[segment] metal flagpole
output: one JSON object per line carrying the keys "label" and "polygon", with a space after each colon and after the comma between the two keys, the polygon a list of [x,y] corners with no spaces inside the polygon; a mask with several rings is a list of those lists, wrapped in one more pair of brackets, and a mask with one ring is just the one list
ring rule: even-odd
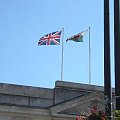
{"label": "metal flagpole", "polygon": [[89,84],[91,84],[91,51],[90,38],[90,26],[89,28]]}
{"label": "metal flagpole", "polygon": [[114,49],[115,59],[114,57],[115,61],[115,88],[116,102],[116,110],[120,110],[120,0],[114,0]]}
{"label": "metal flagpole", "polygon": [[104,0],[104,94],[106,102],[105,107],[105,111],[106,115],[108,118],[108,120],[112,120],[111,112],[112,110],[112,106],[111,102],[112,98],[111,83],[111,71],[110,56],[110,24],[109,11],[110,13],[109,6],[109,0]]}
{"label": "metal flagpole", "polygon": [[63,43],[64,37],[64,27],[62,30],[62,51],[60,52],[62,52],[61,65],[61,82],[63,79],[63,62],[64,52],[63,54],[64,50],[63,52],[64,48],[63,44],[65,43]]}

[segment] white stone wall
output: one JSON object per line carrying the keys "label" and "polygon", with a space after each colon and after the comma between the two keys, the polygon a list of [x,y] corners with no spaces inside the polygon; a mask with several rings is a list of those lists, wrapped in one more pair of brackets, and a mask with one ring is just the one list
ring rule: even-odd
{"label": "white stone wall", "polygon": [[18,107],[10,106],[0,105],[0,120],[64,120],[62,119],[67,120],[74,120],[75,116],[66,115],[62,115],[61,113],[61,115],[56,113],[49,113],[51,112],[47,109],[40,109],[30,108]]}

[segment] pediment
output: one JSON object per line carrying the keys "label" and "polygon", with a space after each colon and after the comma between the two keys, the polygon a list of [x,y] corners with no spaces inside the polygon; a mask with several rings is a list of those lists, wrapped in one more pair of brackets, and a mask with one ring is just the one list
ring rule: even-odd
{"label": "pediment", "polygon": [[84,111],[85,112],[89,111],[90,104],[91,105],[99,105],[100,108],[104,108],[104,103],[103,101],[104,97],[103,98],[104,95],[100,93],[96,92],[92,93],[86,94],[85,95],[74,98],[70,100],[68,100],[64,102],[60,103],[50,107],[49,109],[50,109],[52,113],[64,114],[73,115],[80,115],[80,113]]}
{"label": "pediment", "polygon": [[79,115],[84,112],[87,113],[89,113],[90,109],[90,106],[93,105],[99,105],[100,108],[103,108],[104,106],[104,105],[100,103],[102,102],[97,99],[93,99],[95,100],[92,100],[88,102],[81,104],[78,105],[74,107],[64,110],[58,113],[62,114],[75,115]]}

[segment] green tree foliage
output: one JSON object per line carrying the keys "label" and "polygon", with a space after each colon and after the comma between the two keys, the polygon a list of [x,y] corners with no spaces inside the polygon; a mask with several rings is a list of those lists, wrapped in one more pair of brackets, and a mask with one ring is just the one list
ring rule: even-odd
{"label": "green tree foliage", "polygon": [[116,120],[120,120],[120,110],[115,110],[114,112],[114,116],[113,119]]}

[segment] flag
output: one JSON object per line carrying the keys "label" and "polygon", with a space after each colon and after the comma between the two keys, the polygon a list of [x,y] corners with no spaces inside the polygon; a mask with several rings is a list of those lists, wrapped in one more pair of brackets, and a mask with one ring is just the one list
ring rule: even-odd
{"label": "flag", "polygon": [[83,42],[83,37],[86,32],[87,31],[82,31],[84,32],[80,32],[80,33],[73,36],[67,39],[66,42],[69,40],[71,40],[77,42]]}
{"label": "flag", "polygon": [[55,31],[57,32],[53,32],[48,34],[41,38],[40,39],[38,43],[38,45],[59,45],[60,44],[60,40],[61,34],[62,31]]}

